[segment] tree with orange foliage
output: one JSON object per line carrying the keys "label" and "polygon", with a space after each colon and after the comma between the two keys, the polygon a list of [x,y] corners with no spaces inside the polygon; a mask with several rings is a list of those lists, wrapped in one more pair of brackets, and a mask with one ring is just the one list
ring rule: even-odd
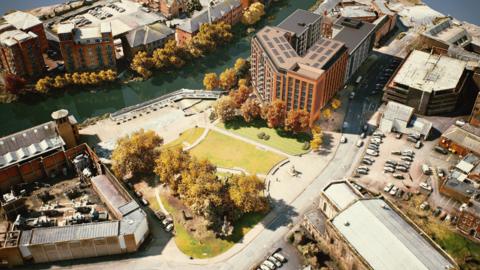
{"label": "tree with orange foliage", "polygon": [[276,100],[275,100],[269,105],[267,111],[266,109],[265,120],[267,121],[267,125],[271,128],[278,128],[283,126],[285,122],[286,114],[286,106],[284,101],[278,99]]}
{"label": "tree with orange foliage", "polygon": [[285,130],[294,132],[295,133],[302,132],[307,130],[309,125],[309,114],[307,111],[303,110],[290,110],[287,115],[285,122]]}

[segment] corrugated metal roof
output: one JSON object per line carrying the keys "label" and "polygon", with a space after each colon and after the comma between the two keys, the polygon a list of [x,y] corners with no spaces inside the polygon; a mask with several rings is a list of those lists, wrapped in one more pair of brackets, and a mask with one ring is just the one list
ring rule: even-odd
{"label": "corrugated metal roof", "polygon": [[453,269],[453,263],[448,259],[433,246],[395,211],[381,199],[375,198],[371,199],[359,200],[339,214],[332,221],[332,223],[348,242],[368,263],[374,269],[390,270],[407,269]]}
{"label": "corrugated metal roof", "polygon": [[123,216],[124,216],[139,208],[139,207],[138,203],[134,200],[133,200],[128,203],[119,207],[118,209]]}
{"label": "corrugated metal roof", "polygon": [[120,207],[126,204],[127,204],[128,200],[120,193],[114,185],[108,178],[106,175],[100,175],[93,177],[91,180],[92,184],[96,187],[99,193],[106,199],[107,199],[110,204],[114,207],[118,209]]}
{"label": "corrugated metal roof", "polygon": [[115,236],[119,235],[119,221],[108,221],[106,222],[92,223],[59,227],[37,228],[32,230],[33,234],[30,243],[31,245],[40,244],[45,244],[58,242],[73,241],[77,240],[98,238]]}

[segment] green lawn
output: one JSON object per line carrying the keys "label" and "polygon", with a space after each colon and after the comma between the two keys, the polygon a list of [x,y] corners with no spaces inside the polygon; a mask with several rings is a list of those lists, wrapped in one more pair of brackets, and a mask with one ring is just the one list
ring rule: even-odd
{"label": "green lawn", "polygon": [[[464,269],[478,269],[476,267],[480,261],[480,244],[473,242],[456,232],[451,231],[447,229],[436,229],[435,232],[436,240],[440,246],[446,250],[460,265]],[[465,260],[466,258],[470,258],[470,263]]]}
{"label": "green lawn", "polygon": [[176,139],[173,141],[163,146],[164,149],[175,147],[179,147],[178,146],[182,147],[184,146],[184,142],[191,145],[197,141],[203,133],[205,129],[203,128],[198,127],[196,128],[192,128],[185,131]]}
{"label": "green lawn", "polygon": [[256,146],[211,130],[204,140],[197,146],[190,150],[190,153],[197,158],[205,158],[217,166],[225,168],[232,168],[237,167],[242,168],[251,173],[256,173],[265,174],[277,163],[286,158],[285,157],[271,152],[258,149]]}
{"label": "green lawn", "polygon": [[182,214],[169,203],[167,199],[162,195],[161,197],[162,203],[168,212],[172,214],[175,220],[175,242],[178,248],[186,255],[196,258],[210,258],[218,255],[226,251],[243,238],[243,236],[249,232],[256,224],[262,220],[265,214],[258,213],[246,214],[235,224],[233,235],[228,239],[220,239],[212,236],[202,241],[195,239],[185,228],[182,224],[176,221],[175,216]]}
{"label": "green lawn", "polygon": [[[257,120],[250,123],[244,122],[242,118],[235,118],[235,119],[226,123],[219,123],[217,126],[233,132],[239,135],[272,147],[291,155],[295,155],[304,154],[310,150],[303,150],[304,143],[311,140],[310,135],[305,133],[296,134],[270,128],[266,124],[263,120]],[[257,135],[262,132],[270,136],[270,140],[259,139]]]}

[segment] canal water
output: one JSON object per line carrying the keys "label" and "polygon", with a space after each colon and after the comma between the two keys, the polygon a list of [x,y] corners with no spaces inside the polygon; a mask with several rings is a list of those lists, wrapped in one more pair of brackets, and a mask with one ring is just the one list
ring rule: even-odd
{"label": "canal water", "polygon": [[[116,111],[121,108],[139,103],[182,88],[193,89],[201,89],[204,74],[210,72],[220,72],[233,65],[235,60],[240,57],[247,58],[250,53],[250,37],[236,38],[233,42],[202,59],[198,59],[180,70],[172,73],[157,73],[150,79],[145,81],[94,89],[94,91],[81,90],[77,92],[69,91],[65,94],[33,101],[25,101],[6,104],[0,104],[0,137],[50,120],[50,115],[52,111],[62,108],[68,109],[80,122],[88,118]],[[259,29],[265,24],[276,25],[298,8],[307,9],[314,4],[316,0],[284,0],[273,4],[266,18],[255,28]]]}
{"label": "canal water", "polygon": [[473,24],[480,25],[480,16],[479,12],[480,8],[480,0],[423,0],[424,3],[428,5],[435,10],[444,14],[449,15],[461,21],[466,21]]}

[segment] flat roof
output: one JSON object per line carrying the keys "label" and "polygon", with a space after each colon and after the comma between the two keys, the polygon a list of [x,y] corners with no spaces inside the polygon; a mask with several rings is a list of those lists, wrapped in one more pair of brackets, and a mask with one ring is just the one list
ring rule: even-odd
{"label": "flat roof", "polygon": [[344,181],[341,182],[336,182],[332,183],[326,187],[323,191],[324,195],[333,203],[336,205],[339,210],[343,210],[349,205],[361,197],[356,193],[354,191],[351,186]]}
{"label": "flat roof", "polygon": [[446,56],[440,55],[436,55],[417,50],[414,50],[408,57],[402,65],[392,81],[396,83],[402,84],[421,91],[429,92],[455,89],[463,74],[467,64],[467,62]]}
{"label": "flat roof", "polygon": [[177,28],[183,31],[190,33],[194,33],[199,30],[200,26],[205,23],[213,22],[218,20],[224,16],[229,12],[240,6],[241,2],[238,0],[224,0],[212,6],[208,5],[208,7],[202,9],[201,11],[194,13],[193,17],[180,24]]}
{"label": "flat roof", "polygon": [[0,34],[0,43],[5,46],[11,46],[16,44],[27,40],[32,38],[36,38],[38,36],[32,32],[25,33],[25,32],[18,30],[9,30],[11,31],[7,31]]}
{"label": "flat roof", "polygon": [[371,36],[375,29],[375,25],[371,23],[344,17],[340,17],[339,19],[334,22],[332,38],[335,40],[342,41],[348,49],[350,54],[356,50],[358,46],[362,44],[365,39]]}
{"label": "flat roof", "polygon": [[94,177],[91,180],[92,184],[97,188],[98,192],[98,193],[102,194],[104,198],[106,198],[111,205],[117,209],[124,205],[128,203],[128,201],[117,189],[107,176],[102,174]]}
{"label": "flat roof", "polygon": [[55,122],[51,121],[7,136],[0,138],[0,169],[40,155],[47,152],[57,149],[62,148],[65,144],[62,138],[56,133],[56,127]]}
{"label": "flat roof", "polygon": [[345,48],[344,43],[334,40],[321,38],[309,48],[306,54],[302,57],[298,55],[289,42],[286,37],[290,32],[278,27],[265,26],[256,34],[256,38],[260,44],[269,56],[269,58],[273,63],[277,69],[282,69],[286,71],[291,71],[309,78],[316,79],[323,73],[322,68],[334,57]]}
{"label": "flat roof", "polygon": [[386,119],[392,120],[397,119],[407,122],[410,120],[413,115],[414,111],[414,108],[408,106],[397,102],[391,101],[390,100],[387,104],[383,113],[383,118]]}
{"label": "flat roof", "polygon": [[346,6],[341,9],[341,12],[342,16],[351,18],[368,17],[375,17],[378,15],[368,6],[359,5],[357,6]]}
{"label": "flat roof", "polygon": [[382,199],[376,198],[359,200],[341,212],[335,217],[331,221],[333,225],[344,238],[365,260],[373,269],[389,270],[408,269],[454,269],[454,264],[416,230],[398,213],[393,209]]}
{"label": "flat roof", "polygon": [[442,135],[444,137],[463,147],[472,151],[476,151],[477,154],[480,153],[480,128],[475,127],[467,123],[463,127],[459,127],[455,125],[451,125]]}
{"label": "flat roof", "polygon": [[311,24],[313,24],[319,20],[321,20],[322,16],[302,9],[298,9],[295,11],[281,22],[278,26],[279,27],[286,30],[294,33],[299,36],[308,29]]}

